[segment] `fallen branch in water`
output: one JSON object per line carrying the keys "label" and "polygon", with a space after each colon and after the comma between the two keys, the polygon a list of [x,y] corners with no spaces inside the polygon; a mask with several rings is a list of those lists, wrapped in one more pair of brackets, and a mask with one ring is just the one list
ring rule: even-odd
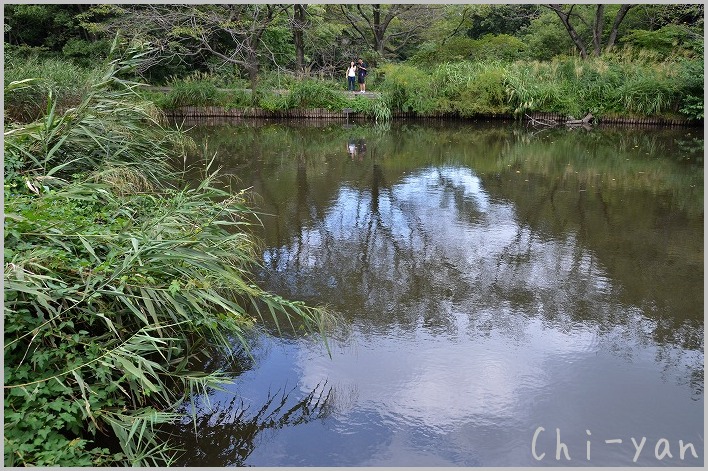
{"label": "fallen branch in water", "polygon": [[582,125],[588,125],[593,118],[593,115],[589,112],[583,119],[579,120],[571,119],[567,120],[565,124],[569,126]]}
{"label": "fallen branch in water", "polygon": [[552,119],[548,120],[544,120],[535,118],[527,114],[524,115],[530,120],[530,121],[533,126],[539,125],[551,127],[553,126],[557,126],[559,124],[556,120]]}

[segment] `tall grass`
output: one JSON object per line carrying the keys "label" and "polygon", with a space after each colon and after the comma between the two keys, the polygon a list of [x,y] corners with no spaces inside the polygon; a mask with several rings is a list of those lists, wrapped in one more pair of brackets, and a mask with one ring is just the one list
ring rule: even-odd
{"label": "tall grass", "polygon": [[702,108],[698,109],[696,98],[702,95],[702,61],[685,59],[663,62],[639,60],[617,54],[608,58],[583,60],[576,58],[558,58],[548,62],[528,61],[506,62],[490,60],[482,61],[463,61],[436,65],[432,67],[388,64],[382,68],[385,75],[382,91],[386,94],[394,111],[413,111],[421,114],[432,113],[446,113],[463,116],[473,116],[483,114],[522,114],[529,111],[555,112],[577,117],[590,113],[596,116],[615,114],[646,116],[659,115],[675,115],[682,112],[690,117],[702,117]]}
{"label": "tall grass", "polygon": [[347,101],[341,93],[332,89],[327,83],[309,79],[297,81],[290,90],[286,100],[288,109],[299,108],[322,108],[330,110],[340,110],[345,107]]}
{"label": "tall grass", "polygon": [[[68,61],[55,58],[41,58],[35,55],[27,57],[21,57],[14,52],[5,56],[4,71],[4,85],[6,90],[10,83],[19,81],[31,77],[42,80],[43,89],[50,89],[61,99],[57,104],[59,109],[65,109],[77,105],[88,90],[88,84],[96,81],[104,71],[98,68],[86,68],[78,66]],[[29,122],[39,118],[44,112],[47,106],[46,95],[38,87],[21,93],[4,94],[5,122],[14,121]]]}
{"label": "tall grass", "polygon": [[173,80],[168,83],[171,88],[170,92],[157,104],[168,109],[172,109],[184,106],[212,106],[217,105],[225,101],[225,94],[219,91],[212,78],[207,74],[199,73],[195,73],[185,78]]}
{"label": "tall grass", "polygon": [[[264,319],[324,335],[326,312],[264,291],[249,276],[258,258],[258,243],[244,230],[253,218],[243,193],[229,194],[215,188],[213,173],[194,189],[181,185],[167,162],[184,154],[187,145],[181,132],[163,127],[154,108],[136,101],[136,84],[120,80],[121,71],[130,70],[138,59],[111,61],[104,75],[92,84],[78,107],[59,114],[54,93],[48,94],[47,114],[33,124],[10,123],[5,132],[5,156],[10,156],[12,175],[5,182],[4,347],[5,369],[4,458],[7,466],[170,465],[175,451],[155,430],[156,424],[178,420],[177,407],[193,394],[203,393],[227,381],[228,372],[191,370],[192,359],[207,352],[224,356],[249,349],[248,334]],[[6,87],[6,94],[26,90],[21,82]]]}

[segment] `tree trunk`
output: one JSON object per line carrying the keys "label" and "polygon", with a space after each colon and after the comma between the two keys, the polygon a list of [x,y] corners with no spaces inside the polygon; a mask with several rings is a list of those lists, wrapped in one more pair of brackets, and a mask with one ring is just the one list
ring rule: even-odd
{"label": "tree trunk", "polygon": [[574,43],[579,50],[582,59],[587,59],[587,51],[580,37],[575,29],[570,22],[570,15],[575,5],[572,5],[567,13],[563,11],[560,4],[551,4],[547,6],[552,9],[556,13],[569,34]]}
{"label": "tree trunk", "polygon": [[247,67],[248,74],[253,98],[255,95],[257,90],[258,82],[259,66],[257,60],[251,62]]}
{"label": "tree trunk", "polygon": [[636,5],[633,4],[622,4],[616,16],[606,45],[605,50],[607,52],[612,49],[616,40],[617,35],[619,26],[623,20],[629,9]]}
{"label": "tree trunk", "polygon": [[599,4],[596,8],[595,20],[593,27],[593,55],[598,58],[601,54],[602,37],[604,26],[604,12],[605,4]]}
{"label": "tree trunk", "polygon": [[383,57],[384,47],[384,35],[385,29],[381,23],[381,17],[380,4],[372,4],[373,10],[373,22],[374,44],[374,48],[379,55]]}
{"label": "tree trunk", "polygon": [[301,4],[294,4],[294,19],[293,30],[295,50],[296,60],[296,74],[300,75],[304,75],[304,43],[303,32],[305,25],[305,11],[308,6]]}

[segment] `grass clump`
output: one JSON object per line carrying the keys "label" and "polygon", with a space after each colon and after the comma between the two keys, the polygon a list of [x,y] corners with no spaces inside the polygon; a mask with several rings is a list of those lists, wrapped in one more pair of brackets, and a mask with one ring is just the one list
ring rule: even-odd
{"label": "grass clump", "polygon": [[88,91],[90,84],[96,81],[100,76],[102,71],[96,68],[87,68],[76,65],[69,61],[50,57],[44,58],[35,54],[23,57],[16,53],[11,53],[5,56],[4,75],[4,86],[6,91],[11,83],[21,81],[27,78],[35,78],[37,82],[41,82],[42,87],[26,87],[11,94],[5,93],[4,98],[5,122],[13,121],[27,123],[38,119],[45,111],[47,107],[47,95],[42,91],[50,89],[55,97],[60,97],[56,107],[60,109],[67,109],[78,104]]}
{"label": "grass clump", "polygon": [[296,82],[287,95],[286,105],[288,109],[293,109],[297,108],[308,109],[321,108],[331,110],[340,110],[346,106],[347,101],[339,92],[334,90],[324,82],[310,79]]}
{"label": "grass clump", "polygon": [[226,97],[211,80],[200,75],[196,75],[185,79],[170,82],[170,91],[157,103],[162,107],[166,109],[174,109],[186,106],[216,106],[224,103]]}

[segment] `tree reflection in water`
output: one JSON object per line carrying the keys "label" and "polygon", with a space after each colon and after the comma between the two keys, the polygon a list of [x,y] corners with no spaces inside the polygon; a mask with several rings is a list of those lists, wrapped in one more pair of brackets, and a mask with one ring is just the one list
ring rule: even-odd
{"label": "tree reflection in water", "polygon": [[169,431],[182,450],[187,450],[178,457],[180,466],[243,466],[245,461],[253,451],[266,432],[302,424],[328,417],[333,389],[324,382],[317,385],[308,395],[294,403],[290,400],[295,388],[288,391],[281,390],[268,394],[267,400],[257,412],[249,414],[250,407],[246,405],[241,397],[235,395],[228,402],[214,406],[210,405],[208,399],[196,406],[194,422],[187,417],[183,422],[175,425]]}

